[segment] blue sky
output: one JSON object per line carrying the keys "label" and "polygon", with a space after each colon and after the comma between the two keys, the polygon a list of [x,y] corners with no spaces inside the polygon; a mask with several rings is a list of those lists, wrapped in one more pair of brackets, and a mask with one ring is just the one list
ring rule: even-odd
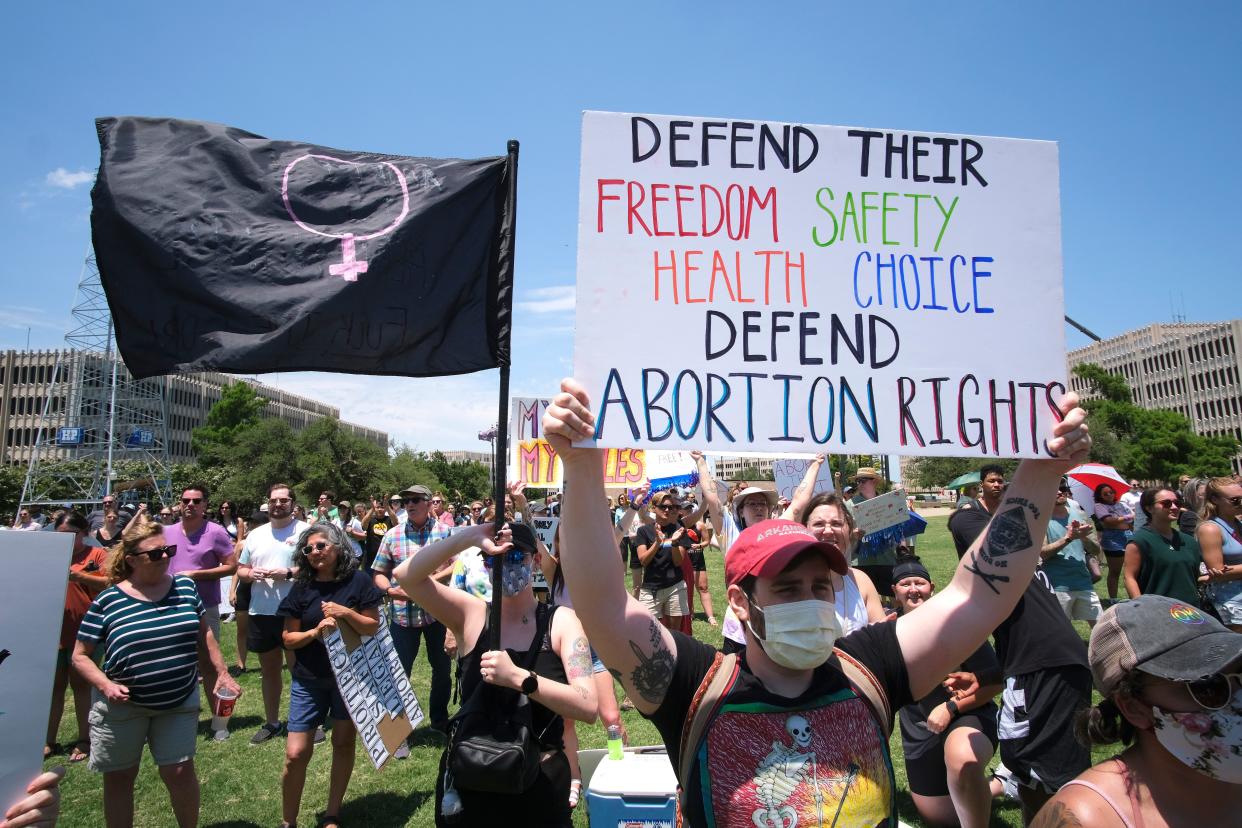
{"label": "blue sky", "polygon": [[[0,242],[1,346],[61,346],[89,237],[89,190],[99,153],[92,122],[97,115],[162,115],[228,123],[269,137],[396,154],[467,157],[503,154],[508,137],[521,140],[513,390],[519,394],[549,394],[571,366],[580,116],[587,109],[697,115],[1047,139],[1060,142],[1066,312],[1104,337],[1180,314],[1193,321],[1242,317],[1238,140],[1242,127],[1242,51],[1236,47],[1242,16],[1237,3],[883,3],[542,3],[251,3],[42,3],[9,10],[10,36],[0,57]],[[267,376],[264,380],[340,407],[343,418],[382,428],[418,449],[482,448],[474,434],[494,420],[495,371],[457,378],[413,380],[314,374]],[[616,345],[636,352],[662,344],[649,340]],[[1068,348],[1088,341],[1067,329]]]}

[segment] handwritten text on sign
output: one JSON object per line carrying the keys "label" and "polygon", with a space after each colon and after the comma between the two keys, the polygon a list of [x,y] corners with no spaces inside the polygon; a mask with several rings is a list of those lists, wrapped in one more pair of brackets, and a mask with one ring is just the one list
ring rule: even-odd
{"label": "handwritten text on sign", "polygon": [[347,624],[341,624],[324,639],[339,690],[365,749],[376,768],[382,768],[406,737],[425,718],[397,655],[386,624],[381,623],[375,636],[361,637]]}
{"label": "handwritten text on sign", "polygon": [[[727,120],[589,112],[584,115],[581,164],[575,374],[589,391],[597,419],[596,445],[731,451],[1040,456],[1065,386],[1057,147],[1047,142]],[[669,343],[634,356],[600,335],[619,319],[638,326],[648,343]]]}
{"label": "handwritten text on sign", "polygon": [[[522,480],[527,486],[557,488],[561,486],[563,473],[560,461],[550,443],[542,437],[542,416],[550,402],[548,399],[513,397],[510,404],[510,430],[509,435],[510,457],[508,480]],[[604,482],[607,487],[636,487],[648,477],[643,449],[620,448],[607,450],[604,459]]]}

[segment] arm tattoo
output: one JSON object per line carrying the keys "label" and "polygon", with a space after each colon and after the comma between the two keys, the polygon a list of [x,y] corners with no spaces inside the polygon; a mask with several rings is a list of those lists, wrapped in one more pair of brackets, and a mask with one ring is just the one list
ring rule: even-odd
{"label": "arm tattoo", "polygon": [[[999,574],[994,570],[1008,568],[1008,555],[1030,548],[1034,544],[1021,506],[1019,505],[995,515],[987,528],[985,537],[979,549],[971,552],[971,561],[965,568],[982,579],[994,593],[1000,594],[994,582],[1009,583],[1009,575]],[[979,567],[981,559],[992,571],[985,571]]]}
{"label": "arm tattoo", "polygon": [[573,640],[570,654],[566,660],[566,674],[570,682],[577,678],[589,678],[592,674],[592,662],[588,640],[584,637],[580,636]]}
{"label": "arm tattoo", "polygon": [[1010,497],[1003,502],[1010,503],[1027,508],[1031,511],[1034,518],[1038,519],[1040,515],[1040,511],[1035,505],[1025,498],[1017,497]]}
{"label": "arm tattoo", "polygon": [[1073,812],[1065,803],[1056,802],[1045,805],[1030,824],[1030,828],[1082,828],[1082,824]]}
{"label": "arm tattoo", "polygon": [[[631,640],[629,644],[637,660],[637,665],[630,675],[630,683],[638,694],[650,704],[659,704],[663,699],[672,679],[675,662],[674,656],[664,644],[661,635],[662,629],[656,620],[651,620],[649,629],[652,652],[650,656],[645,655],[637,643]],[[621,680],[621,672],[609,669],[615,679]]]}

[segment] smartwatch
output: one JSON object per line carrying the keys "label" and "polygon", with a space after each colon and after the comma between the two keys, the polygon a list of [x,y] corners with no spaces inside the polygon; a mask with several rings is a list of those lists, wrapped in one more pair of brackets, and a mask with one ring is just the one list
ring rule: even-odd
{"label": "smartwatch", "polygon": [[955,700],[950,699],[944,703],[952,717],[956,718],[959,714],[959,709]]}
{"label": "smartwatch", "polygon": [[529,696],[538,691],[538,677],[532,669],[526,678],[521,682],[520,690],[523,694]]}

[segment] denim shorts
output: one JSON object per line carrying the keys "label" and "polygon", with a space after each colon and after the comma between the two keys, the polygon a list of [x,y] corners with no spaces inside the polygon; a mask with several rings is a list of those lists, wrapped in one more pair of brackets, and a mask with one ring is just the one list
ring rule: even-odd
{"label": "denim shorts", "polygon": [[590,651],[592,659],[592,670],[593,674],[608,672],[606,667],[593,647],[591,647]]}
{"label": "denim shorts", "polygon": [[309,732],[314,730],[325,722],[325,718],[329,715],[335,720],[350,720],[348,710],[333,679],[323,679],[309,680],[293,677],[291,682],[290,703],[287,728],[289,732]]}

